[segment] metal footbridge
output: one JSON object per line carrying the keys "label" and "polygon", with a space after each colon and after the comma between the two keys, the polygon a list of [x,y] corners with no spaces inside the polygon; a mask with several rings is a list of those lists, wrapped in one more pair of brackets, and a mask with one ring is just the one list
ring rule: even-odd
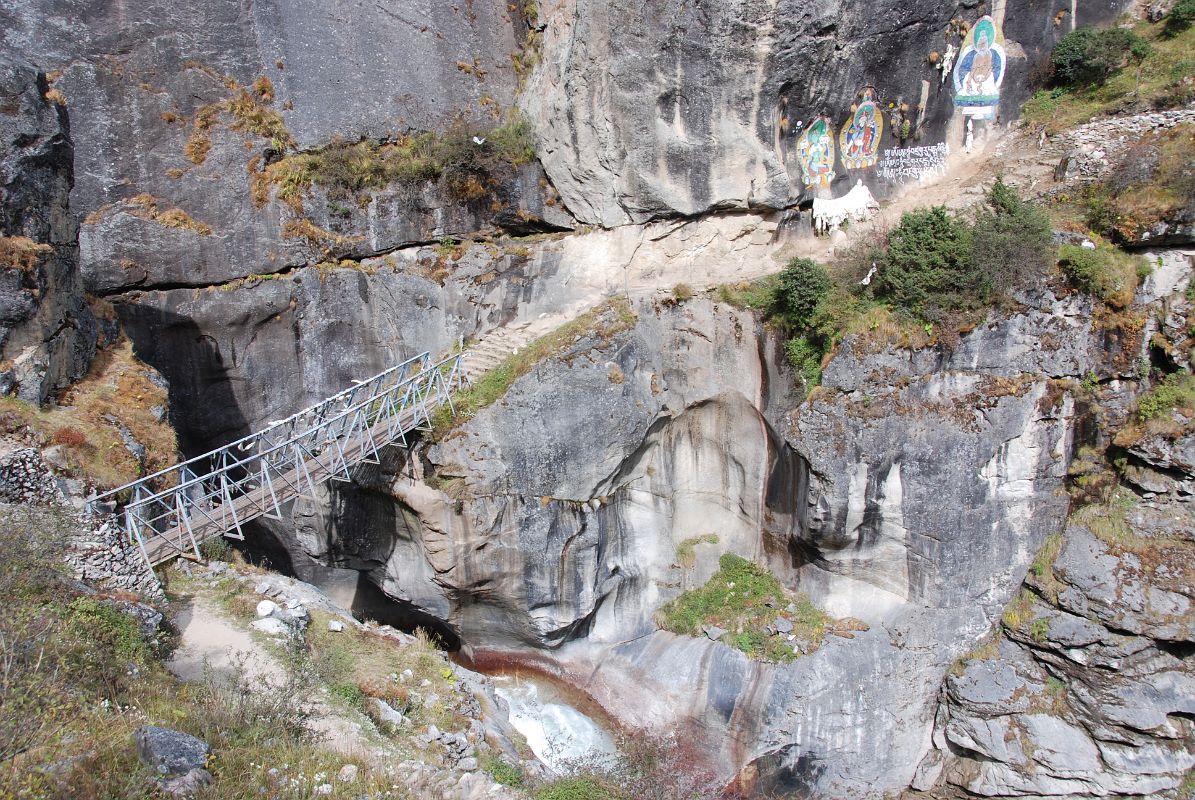
{"label": "metal footbridge", "polygon": [[461,352],[435,363],[426,351],[260,431],[91,499],[87,507],[95,514],[119,508],[117,519],[151,567],[179,556],[200,559],[199,546],[206,540],[222,535],[243,540],[243,524],[258,517],[282,519],[282,506],[298,497],[315,498],[317,487],[330,479],[349,480],[351,467],[364,462],[379,463],[381,449],[396,443],[404,445],[413,431],[431,429],[433,411],[446,404],[452,411],[451,394],[465,382]]}

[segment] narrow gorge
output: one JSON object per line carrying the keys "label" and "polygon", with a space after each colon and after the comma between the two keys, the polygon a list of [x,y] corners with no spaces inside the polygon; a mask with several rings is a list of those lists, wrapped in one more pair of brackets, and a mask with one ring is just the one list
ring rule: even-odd
{"label": "narrow gorge", "polygon": [[[1195,449],[1195,285],[1195,6],[1178,2],[792,0],[601,0],[326,3],[292,0],[73,3],[11,0],[0,11],[0,589],[23,604],[0,629],[0,797],[307,797],[580,800],[759,798],[1189,798],[1195,795]],[[145,537],[121,512],[177,481],[167,467],[242,440],[418,354],[459,359],[468,380],[414,418],[418,429],[288,502],[151,569]],[[198,741],[205,755],[177,770],[149,752],[157,729]],[[234,506],[231,493],[200,513],[179,499],[177,523]],[[584,746],[551,738],[576,729]],[[41,652],[60,653],[46,678]]]}

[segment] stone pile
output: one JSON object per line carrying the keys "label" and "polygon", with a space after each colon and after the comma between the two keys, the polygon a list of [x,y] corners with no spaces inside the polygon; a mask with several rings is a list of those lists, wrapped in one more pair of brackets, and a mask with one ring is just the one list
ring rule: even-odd
{"label": "stone pile", "polygon": [[135,544],[129,540],[114,518],[102,518],[78,512],[68,505],[68,498],[53,472],[35,448],[22,448],[0,455],[0,503],[59,509],[72,531],[63,557],[74,571],[77,579],[98,587],[130,591],[154,600],[165,599],[160,584]]}
{"label": "stone pile", "polygon": [[521,793],[496,783],[485,772],[448,772],[418,761],[403,761],[398,766],[398,770],[403,776],[404,783],[414,796],[435,800],[517,800],[525,796]]}
{"label": "stone pile", "polygon": [[1102,178],[1114,167],[1129,148],[1147,134],[1185,124],[1195,123],[1195,109],[1180,109],[1097,120],[1059,135],[1057,141],[1066,153],[1055,172],[1057,180],[1096,180]]}
{"label": "stone pile", "polygon": [[250,627],[269,636],[289,638],[301,638],[310,621],[310,613],[300,598],[289,597],[278,587],[264,581],[255,585],[255,591],[267,598],[259,602],[256,607],[257,619],[250,623]]}
{"label": "stone pile", "polygon": [[53,474],[42,460],[37,450],[32,448],[21,448],[0,455],[0,502],[18,505],[50,506],[66,504],[66,498]]}
{"label": "stone pile", "polygon": [[448,762],[460,770],[471,771],[478,769],[479,763],[476,757],[476,750],[466,734],[461,732],[442,732],[434,725],[429,725],[427,731],[419,737],[422,742],[426,744],[436,743],[443,747]]}

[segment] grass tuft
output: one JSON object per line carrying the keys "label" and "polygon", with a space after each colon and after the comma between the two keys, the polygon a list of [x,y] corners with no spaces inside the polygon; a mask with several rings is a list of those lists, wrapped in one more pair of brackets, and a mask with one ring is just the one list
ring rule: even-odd
{"label": "grass tuft", "polygon": [[[657,622],[662,629],[689,636],[702,636],[704,626],[716,626],[728,630],[725,641],[754,659],[781,663],[793,660],[797,654],[793,649],[797,646],[784,635],[769,636],[763,629],[780,617],[788,618],[794,625],[793,635],[804,653],[819,647],[832,620],[805,595],[789,593],[769,571],[737,555],[725,553],[719,560],[720,568],[704,586],[684,593],[657,611]],[[786,611],[789,604],[796,609],[792,612]]]}
{"label": "grass tuft", "polygon": [[151,220],[166,227],[187,230],[203,236],[210,236],[213,232],[210,225],[196,221],[188,213],[177,207],[161,211],[158,206],[158,199],[146,192],[133,198],[128,202],[132,205],[131,213],[139,217]]}
{"label": "grass tuft", "polygon": [[710,533],[695,537],[686,538],[677,545],[676,552],[677,563],[687,569],[694,567],[696,563],[696,546],[700,544],[717,544],[719,540],[718,535]]}
{"label": "grass tuft", "polygon": [[49,245],[37,243],[27,237],[19,236],[0,236],[0,269],[16,270],[28,273],[33,271],[40,265],[42,258],[52,250]]}

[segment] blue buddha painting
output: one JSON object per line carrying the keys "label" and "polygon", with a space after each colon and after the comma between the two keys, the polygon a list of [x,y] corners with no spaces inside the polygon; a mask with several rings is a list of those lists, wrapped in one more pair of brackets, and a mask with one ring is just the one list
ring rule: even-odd
{"label": "blue buddha painting", "polygon": [[815,186],[828,187],[835,176],[834,168],[836,157],[830,120],[822,115],[814,119],[797,142],[797,156],[802,169],[803,182],[807,186]]}
{"label": "blue buddha painting", "polygon": [[992,118],[999,100],[999,88],[1003,79],[1007,62],[1002,37],[993,19],[986,15],[975,23],[964,41],[954,72],[955,105],[966,115],[979,118]]}

